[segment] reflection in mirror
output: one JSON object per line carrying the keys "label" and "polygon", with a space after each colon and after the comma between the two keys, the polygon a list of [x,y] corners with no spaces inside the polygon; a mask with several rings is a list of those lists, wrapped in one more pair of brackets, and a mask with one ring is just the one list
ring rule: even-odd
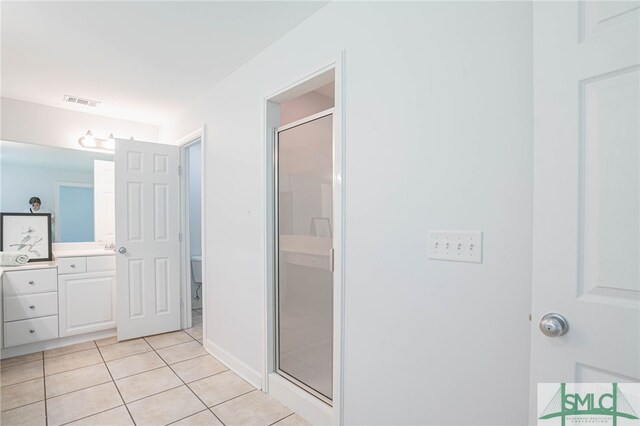
{"label": "reflection in mirror", "polygon": [[50,210],[52,214],[53,242],[81,242],[94,241],[94,160],[113,161],[113,154],[15,142],[0,141],[0,212],[29,212],[29,199],[34,196],[39,197],[42,203],[41,208]]}

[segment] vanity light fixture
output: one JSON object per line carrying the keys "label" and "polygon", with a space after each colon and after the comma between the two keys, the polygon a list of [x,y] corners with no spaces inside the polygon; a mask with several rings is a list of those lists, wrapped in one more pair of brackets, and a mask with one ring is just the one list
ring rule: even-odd
{"label": "vanity light fixture", "polygon": [[89,129],[86,134],[78,139],[78,143],[82,146],[88,148],[94,148],[106,150],[115,150],[115,139],[112,132],[110,133],[108,138],[106,139],[95,138]]}

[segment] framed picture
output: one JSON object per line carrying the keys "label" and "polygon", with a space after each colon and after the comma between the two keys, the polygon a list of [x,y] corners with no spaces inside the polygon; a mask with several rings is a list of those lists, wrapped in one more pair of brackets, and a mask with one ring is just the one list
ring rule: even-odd
{"label": "framed picture", "polygon": [[323,217],[317,217],[311,219],[311,235],[318,237],[331,238],[332,235],[330,222],[329,218]]}
{"label": "framed picture", "polygon": [[13,252],[17,252],[29,255],[29,262],[44,261],[52,261],[51,222],[51,214],[23,213],[0,213],[0,251]]}

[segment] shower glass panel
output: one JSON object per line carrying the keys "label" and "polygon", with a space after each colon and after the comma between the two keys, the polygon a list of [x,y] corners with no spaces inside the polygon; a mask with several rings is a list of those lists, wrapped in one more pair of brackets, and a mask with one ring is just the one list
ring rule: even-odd
{"label": "shower glass panel", "polygon": [[308,118],[278,129],[276,170],[277,210],[277,266],[276,293],[277,306],[276,313],[277,333],[276,360],[278,373],[329,404],[332,399],[333,355],[333,241],[332,237],[333,223],[332,207],[333,181],[333,146],[332,115],[329,110]]}

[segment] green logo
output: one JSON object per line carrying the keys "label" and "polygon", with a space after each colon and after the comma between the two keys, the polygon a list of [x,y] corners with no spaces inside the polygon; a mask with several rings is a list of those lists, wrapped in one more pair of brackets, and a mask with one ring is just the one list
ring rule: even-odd
{"label": "green logo", "polygon": [[[611,417],[612,425],[617,426],[617,418],[622,418],[634,420],[640,419],[625,396],[619,389],[617,383],[612,383],[611,392],[583,392],[567,393],[566,388],[566,383],[561,383],[559,388],[551,400],[541,414],[539,419],[543,420],[560,417],[562,426],[565,426],[567,417],[570,416],[604,416]],[[588,387],[587,383],[582,387]]]}

